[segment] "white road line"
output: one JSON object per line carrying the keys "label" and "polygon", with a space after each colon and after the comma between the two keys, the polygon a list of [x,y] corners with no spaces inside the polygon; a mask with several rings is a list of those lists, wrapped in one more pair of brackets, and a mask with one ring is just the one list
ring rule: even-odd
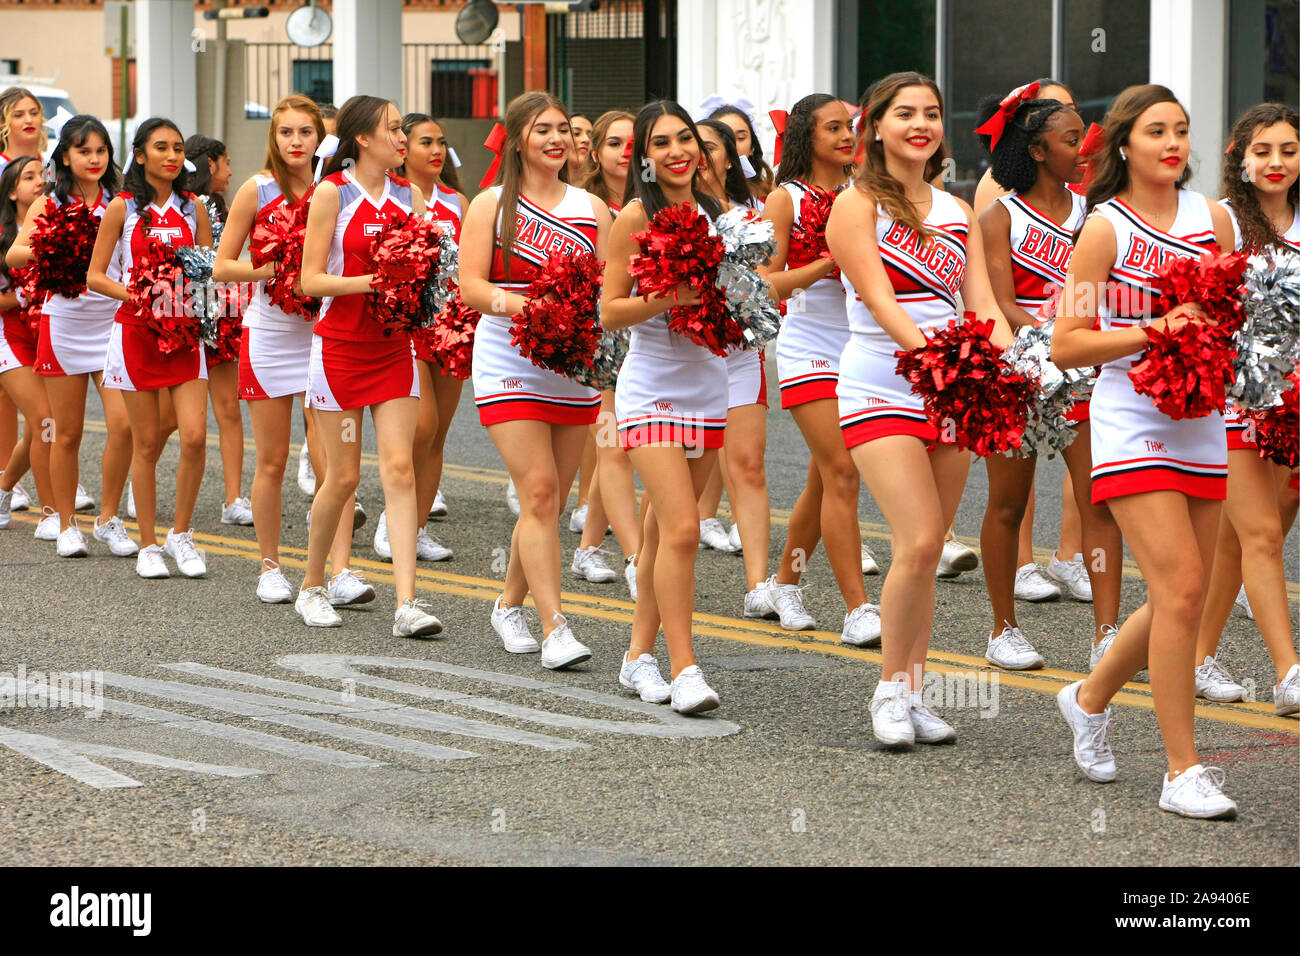
{"label": "white road line", "polygon": [[90,760],[74,752],[67,742],[53,738],[0,727],[0,744],[56,771],[71,777],[96,789],[112,789],[144,786],[139,781]]}

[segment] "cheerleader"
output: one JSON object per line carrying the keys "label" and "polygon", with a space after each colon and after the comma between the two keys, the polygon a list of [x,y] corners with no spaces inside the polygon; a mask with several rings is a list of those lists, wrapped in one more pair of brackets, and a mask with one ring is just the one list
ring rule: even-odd
{"label": "cheerleader", "polygon": [[593,123],[582,113],[572,113],[570,117],[570,129],[574,144],[574,151],[569,162],[569,177],[574,182],[580,182],[589,175],[593,167],[591,154],[594,135]]}
{"label": "cheerleader", "polygon": [[[0,388],[23,414],[25,421],[23,436],[9,451],[3,473],[0,477],[0,527],[8,527],[16,483],[30,466],[43,509],[42,517],[35,530],[35,539],[55,541],[60,538],[61,525],[58,513],[48,504],[54,500],[49,466],[50,446],[44,438],[44,424],[52,418],[43,380],[35,374],[37,347],[37,330],[30,317],[30,306],[21,291],[22,275],[4,266],[5,254],[13,243],[32,206],[44,192],[40,159],[22,155],[8,163],[0,177]],[[64,550],[72,548],[73,538],[69,535]]]}
{"label": "cheerleader", "polygon": [[742,167],[747,165],[746,173],[752,197],[760,203],[764,202],[774,186],[774,178],[772,169],[765,159],[762,148],[754,129],[753,106],[743,100],[733,104],[721,104],[709,111],[706,118],[720,120],[730,126],[735,136],[739,155],[742,159]]}
{"label": "cheerleader", "polygon": [[[575,551],[572,570],[592,583],[614,581],[618,575],[605,563],[603,544],[606,529],[611,528],[624,556],[624,575],[632,600],[636,600],[636,553],[640,544],[640,524],[638,520],[633,468],[617,437],[614,388],[601,391],[601,407],[596,424],[591,428],[597,458],[588,493],[588,506],[579,547]],[[582,184],[583,188],[605,202],[614,218],[622,206],[627,187],[634,115],[625,111],[612,109],[598,117],[593,126],[591,171]]]}
{"label": "cheerleader", "polygon": [[[413,454],[417,495],[417,517],[438,513],[445,441],[462,392],[463,382],[444,372],[426,334],[412,335],[420,381],[421,399]],[[469,206],[462,189],[453,156],[440,123],[425,114],[413,113],[403,117],[403,130],[407,138],[406,162],[399,172],[426,196],[426,216],[446,224],[458,242],[463,211]],[[454,554],[422,526],[417,533],[417,559],[429,561],[449,560]],[[391,559],[385,517],[381,513],[374,541],[376,552],[385,560]],[[445,502],[441,502],[441,514],[446,515]]]}
{"label": "cheerleader", "polygon": [[[638,594],[629,650],[621,665],[619,681],[649,703],[668,702],[680,713],[698,713],[719,707],[719,697],[706,681],[694,657],[692,638],[696,560],[699,541],[697,502],[723,443],[729,387],[725,359],[669,329],[664,296],[638,295],[628,271],[632,257],[640,251],[633,238],[661,208],[685,203],[711,220],[722,212],[722,205],[698,180],[706,150],[688,113],[674,102],[659,100],[642,107],[635,120],[631,169],[654,169],[654,177],[630,177],[630,198],[614,224],[602,295],[602,320],[608,328],[632,328],[629,352],[620,371],[615,395],[620,439],[643,482],[648,500],[638,563]],[[661,623],[669,652],[672,683],[665,683],[653,653]],[[702,297],[686,282],[675,288],[671,301],[682,306],[698,305]]]}
{"label": "cheerleader", "polygon": [[404,162],[406,143],[397,106],[382,98],[360,95],[348,99],[337,114],[339,148],[324,165],[324,178],[312,193],[304,242],[301,284],[304,294],[324,299],[311,344],[307,391],[326,465],[313,500],[306,573],[294,607],[309,627],[341,625],[325,582],[325,560],[346,509],[350,508],[360,476],[362,416],[369,406],[376,434],[380,472],[387,509],[397,601],[392,636],[415,637],[440,633],[442,624],[415,595],[416,536],[424,515],[417,515],[412,453],[418,418],[419,380],[408,334],[388,334],[371,312],[369,293],[374,275],[373,242],[387,224],[426,211],[423,197],[406,181],[389,172]]}
{"label": "cheerleader", "polygon": [[847,610],[841,640],[853,646],[874,646],[880,642],[879,607],[869,602],[862,580],[865,562],[875,563],[863,547],[858,520],[860,479],[841,432],[836,394],[840,356],[850,337],[844,290],[834,258],[790,257],[790,236],[801,220],[805,195],[830,197],[848,186],[856,142],[848,111],[839,100],[827,94],[812,94],[797,101],[786,118],[777,182],[764,207],[764,217],[774,224],[777,247],[766,276],[779,297],[787,300],[787,313],[778,336],[776,355],[782,407],[790,411],[811,453],[806,484],[792,510],[784,552],[777,574],[767,581],[767,610],[757,601],[745,607],[746,616],[779,617],[782,628],[797,630],[816,626],[804,608],[798,583],[806,563],[821,537]]}
{"label": "cheerleader", "polygon": [[[103,370],[118,304],[113,298],[87,290],[75,298],[49,295],[42,308],[35,369],[43,378],[54,424],[54,441],[50,449],[51,482],[55,510],[63,517],[56,549],[60,557],[85,555],[85,540],[76,524],[74,510],[81,493],[78,482],[79,454],[83,434],[88,381],[93,380],[102,402],[107,433],[102,460],[102,512],[94,521],[92,537],[108,546],[113,554],[126,557],[139,553],[117,513],[132,458],[131,432],[121,391],[104,387]],[[59,141],[50,159],[54,179],[50,192],[36,200],[6,260],[13,266],[25,266],[32,258],[31,239],[36,221],[49,209],[67,205],[82,206],[101,219],[120,182],[107,129],[96,117],[81,114],[66,121],[59,132]],[[110,262],[109,275],[119,279],[116,264]]]}
{"label": "cheerleader", "polygon": [[1136,393],[1127,373],[1147,342],[1146,326],[1167,327],[1208,319],[1197,303],[1180,304],[1164,316],[1150,317],[1159,265],[1175,257],[1190,258],[1233,245],[1232,227],[1225,209],[1186,189],[1189,149],[1187,114],[1169,89],[1154,84],[1127,88],[1114,101],[1105,117],[1105,146],[1092,160],[1094,173],[1087,191],[1089,213],[1074,249],[1054,333],[1052,359],[1063,368],[1102,365],[1090,404],[1093,502],[1108,504],[1147,583],[1147,601],[1125,621],[1092,675],[1063,689],[1058,696],[1060,711],[1073,732],[1076,763],[1091,780],[1112,781],[1117,773],[1109,741],[1110,699],[1145,666],[1170,766],[1159,801],[1159,808],[1190,817],[1232,816],[1237,805],[1222,793],[1223,771],[1201,766],[1194,743],[1194,650],[1226,482],[1227,454],[1222,414],[1173,421],[1155,408],[1151,399]]}
{"label": "cheerleader", "polygon": [[[131,475],[142,548],[137,555],[137,573],[144,578],[164,578],[170,576],[163,554],[171,555],[184,577],[205,577],[206,561],[193,544],[191,521],[203,473],[206,449],[206,367],[202,348],[182,348],[163,354],[153,333],[130,306],[128,289],[134,257],[144,252],[146,236],[153,236],[175,247],[212,244],[208,212],[188,190],[188,175],[181,132],[169,119],[151,118],[140,125],[132,143],[132,156],[124,175],[124,190],[111,201],[103,214],[87,277],[88,290],[121,301],[109,339],[104,370],[105,387],[121,391],[130,425],[133,448]],[[176,473],[176,496],[173,525],[160,548],[156,541],[156,469],[162,446],[160,391],[169,391],[180,435],[180,457]],[[109,274],[120,263],[120,274]]]}
{"label": "cheerleader", "polygon": [[[1006,195],[1013,191],[1000,185],[993,174],[992,160],[984,171],[977,184],[972,206],[976,217],[981,216],[986,209],[1001,196]],[[1047,77],[1043,77],[1021,87],[1016,92],[1037,86],[1037,99],[1056,100],[1069,109],[1077,112],[1078,108],[1075,98],[1069,88],[1060,81]],[[977,121],[976,126],[983,124]],[[1079,192],[1078,188],[1071,191]],[[1070,186],[1077,185],[1071,182]]]}
{"label": "cheerleader", "polygon": [[896,371],[895,350],[925,347],[925,331],[937,329],[955,317],[958,294],[974,314],[994,321],[993,344],[1009,345],[1011,335],[987,280],[980,233],[971,229],[973,216],[967,204],[930,184],[945,160],[942,95],[933,80],[915,72],[888,75],[868,90],[860,131],[868,146],[854,185],[836,199],[827,228],[827,246],[842,270],[852,334],[840,357],[837,391],[843,438],[865,483],[892,529],[892,559],[881,598],[883,669],[870,706],[874,736],[887,746],[954,740],[955,730],[925,707],[920,692],[935,606],[935,577],[947,530],[959,504],[969,466],[969,454],[954,447],[929,423],[921,401]]}
{"label": "cheerleader", "polygon": [[[1245,699],[1246,691],[1215,658],[1219,641],[1243,577],[1250,597],[1249,606],[1275,666],[1277,682],[1272,689],[1275,712],[1280,715],[1300,712],[1300,662],[1295,649],[1282,555],[1286,528],[1280,508],[1282,495],[1295,495],[1288,489],[1290,469],[1260,457],[1250,432],[1254,422],[1231,405],[1227,413],[1228,461],[1227,498],[1219,526],[1215,556],[1197,641],[1196,694],[1216,702]],[[1247,111],[1234,127],[1223,167],[1223,205],[1231,216],[1236,248],[1255,252],[1269,247],[1300,254],[1300,127],[1295,109],[1279,104],[1262,104]]]}
{"label": "cheerleader", "polygon": [[13,87],[0,94],[0,172],[13,159],[23,156],[42,158],[46,141],[43,125],[45,121],[40,100],[29,90],[22,87]]}
{"label": "cheerleader", "polygon": [[[519,495],[520,515],[513,530],[504,590],[492,609],[491,623],[509,653],[540,652],[543,668],[564,668],[589,659],[592,652],[575,638],[561,609],[558,516],[579,464],[587,434],[599,411],[599,393],[562,375],[536,366],[511,345],[512,318],[528,303],[522,293],[550,256],[592,253],[602,260],[610,222],[605,203],[568,183],[568,158],[573,142],[563,104],[548,93],[537,91],[517,96],[507,108],[495,184],[472,201],[463,225],[460,259],[461,295],[468,306],[483,313],[476,329],[473,350],[473,384],[480,420],[504,461]],[[544,639],[540,647],[529,631],[522,603],[530,591],[541,617]]]}
{"label": "cheerleader", "polygon": [[[1002,98],[986,98],[977,112],[978,129],[999,130],[982,134],[991,145],[993,180],[1012,191],[994,201],[979,218],[990,280],[1001,310],[1013,328],[1039,325],[1041,310],[1061,288],[1076,232],[1083,222],[1084,198],[1066,187],[1083,179],[1084,168],[1078,157],[1085,129],[1076,111],[1057,100],[1040,98],[1032,85]],[[1042,667],[1045,661],[1020,631],[1015,613],[1016,586],[1034,566],[1017,557],[1017,539],[1025,525],[1034,482],[1036,459],[1012,453],[987,456],[989,492],[980,538],[993,619],[985,659],[1011,671]],[[1062,453],[1072,479],[1068,486],[1079,491],[1078,509],[1082,520],[1082,550],[1090,556],[1087,566],[1095,621],[1090,664],[1094,668],[1117,631],[1123,553],[1119,531],[1105,504],[1092,505],[1089,497],[1091,460],[1086,402],[1071,411],[1077,437]]]}
{"label": "cheerleader", "polygon": [[[584,536],[595,479],[597,452],[594,429],[589,429],[578,471],[578,505],[570,515],[569,530]],[[574,145],[569,162],[569,182],[581,184],[593,170],[591,152],[594,130],[591,121],[581,113],[570,114],[570,129]],[[598,550],[583,552],[582,571],[585,577],[598,583],[612,581],[616,576],[604,563]],[[592,530],[601,532],[602,539],[609,528],[608,524]],[[575,564],[579,562],[579,555],[575,551]]]}

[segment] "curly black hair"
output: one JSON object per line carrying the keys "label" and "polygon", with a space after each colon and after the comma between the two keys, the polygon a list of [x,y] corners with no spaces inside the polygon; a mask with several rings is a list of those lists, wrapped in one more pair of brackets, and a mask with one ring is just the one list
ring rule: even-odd
{"label": "curly black hair", "polygon": [[[1229,202],[1236,217],[1244,249],[1255,250],[1271,245],[1282,249],[1285,245],[1260,205],[1254,184],[1243,174],[1245,153],[1255,132],[1278,123],[1286,123],[1300,131],[1300,118],[1294,108],[1280,103],[1263,103],[1250,108],[1234,126],[1223,166],[1222,194]],[[1300,180],[1290,186],[1287,197],[1288,203],[1294,207],[1300,204]]]}
{"label": "curly black hair", "polygon": [[[814,128],[813,117],[816,111],[830,103],[837,102],[837,98],[829,94],[819,93],[805,96],[795,103],[788,114],[782,141],[782,151],[781,162],[777,169],[776,184],[809,179],[813,170],[812,137]],[[846,176],[851,174],[852,164],[844,166]]]}
{"label": "curly black hair", "polygon": [[[1002,188],[1022,192],[1033,187],[1038,175],[1038,165],[1028,151],[1033,146],[1041,146],[1044,141],[1043,135],[1053,116],[1070,108],[1055,99],[1034,99],[1022,104],[1005,128],[996,148],[992,150],[992,177]],[[976,114],[976,127],[981,126],[997,112],[1002,97],[991,94],[980,101]],[[986,149],[990,147],[991,137],[986,134],[976,134]]]}

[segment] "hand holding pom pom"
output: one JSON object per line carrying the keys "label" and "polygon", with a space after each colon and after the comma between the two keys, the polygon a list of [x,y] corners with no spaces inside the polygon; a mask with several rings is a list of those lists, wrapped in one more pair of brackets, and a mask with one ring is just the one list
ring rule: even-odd
{"label": "hand holding pom pom", "polygon": [[1248,412],[1255,424],[1255,437],[1260,456],[1294,469],[1300,462],[1300,373],[1294,372],[1288,378],[1290,386],[1279,398],[1278,404],[1266,410]]}
{"label": "hand holding pom pom", "polygon": [[[390,222],[374,240],[372,254],[375,266],[370,299],[373,313],[387,335],[406,334],[423,326],[447,301],[450,294],[447,280],[456,268],[456,248],[439,223],[424,216],[411,215]],[[427,287],[432,284],[434,288],[431,293]]]}
{"label": "hand holding pom pom", "polygon": [[86,276],[100,221],[84,204],[72,201],[59,204],[50,201],[36,222],[31,237],[33,277],[36,289],[40,292],[74,298],[86,292]]}
{"label": "hand holding pom pom", "polygon": [[269,262],[275,265],[275,275],[265,280],[266,293],[272,304],[289,314],[298,314],[307,321],[314,321],[319,315],[320,303],[317,299],[296,294],[295,289],[301,278],[303,240],[310,202],[305,198],[294,204],[265,205],[256,216],[249,240],[250,257],[254,267],[259,268]]}
{"label": "hand holding pom pom", "polygon": [[[825,231],[836,193],[814,187],[804,191],[800,203],[799,215],[791,230],[787,259],[796,266],[809,263],[820,258],[831,258],[826,241]],[[839,271],[837,267],[829,274],[834,278],[839,279]]]}
{"label": "hand holding pom pom", "polygon": [[426,344],[438,355],[438,360],[445,372],[458,380],[466,380],[471,376],[474,335],[481,313],[467,307],[458,292],[435,317],[430,326],[412,331],[412,337],[417,340],[417,345]]}
{"label": "hand holding pom pom", "polygon": [[603,280],[603,264],[590,253],[581,252],[570,258],[553,256],[525,291],[528,302],[513,322],[511,344],[518,347],[521,354],[539,367],[567,375],[578,369],[589,369],[601,335],[598,308]]}
{"label": "hand holding pom pom", "polygon": [[146,234],[143,248],[134,258],[128,287],[130,308],[155,334],[160,352],[166,355],[178,350],[196,348],[200,341],[199,318],[193,314],[193,302],[186,302],[186,278],[181,261],[169,243]]}

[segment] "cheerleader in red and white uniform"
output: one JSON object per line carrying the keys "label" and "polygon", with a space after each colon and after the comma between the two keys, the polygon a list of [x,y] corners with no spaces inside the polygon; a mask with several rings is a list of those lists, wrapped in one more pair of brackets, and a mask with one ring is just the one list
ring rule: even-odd
{"label": "cheerleader in red and white uniform", "polygon": [[895,73],[877,82],[868,92],[859,133],[868,146],[854,185],[836,199],[826,231],[829,250],[842,269],[852,335],[841,356],[837,389],[843,438],[868,488],[891,527],[893,552],[881,599],[883,671],[870,705],[873,733],[885,744],[937,743],[955,738],[955,730],[925,707],[920,692],[935,606],[935,576],[947,530],[957,509],[969,467],[969,454],[948,443],[928,421],[922,402],[896,372],[895,350],[924,347],[927,331],[938,329],[956,316],[957,296],[980,318],[994,320],[993,344],[1009,345],[1011,335],[987,280],[980,233],[972,230],[973,214],[965,203],[930,184],[944,163],[942,96],[933,80],[916,73]]}
{"label": "cheerleader in red and white uniform", "polygon": [[[634,124],[631,169],[655,169],[655,177],[631,177],[631,197],[613,227],[604,280],[602,319],[607,328],[632,328],[630,347],[617,381],[616,404],[620,439],[644,484],[649,503],[645,510],[642,548],[638,558],[638,593],[630,644],[620,670],[620,683],[648,702],[669,703],[679,713],[697,713],[719,707],[719,697],[707,683],[695,659],[692,640],[696,561],[699,539],[697,503],[723,444],[729,388],[725,359],[670,329],[665,305],[699,305],[700,293],[682,282],[670,298],[639,295],[628,271],[632,257],[642,251],[632,237],[645,229],[655,213],[671,205],[687,204],[711,220],[722,212],[721,203],[703,187],[699,174],[706,150],[687,111],[672,101],[655,101],[640,109]],[[672,684],[665,683],[653,653],[661,624],[669,652]]]}
{"label": "cheerleader in red and white uniform", "polygon": [[752,197],[761,207],[774,187],[773,170],[764,157],[762,146],[755,132],[755,108],[747,99],[739,98],[733,102],[725,102],[715,94],[701,103],[701,111],[706,114],[703,118],[720,120],[731,127],[736,138],[738,152],[743,161]]}
{"label": "cheerleader in red and white uniform", "polygon": [[[1085,131],[1078,113],[1057,100],[1040,98],[1032,85],[1000,100],[993,96],[981,104],[976,118],[992,141],[993,177],[999,185],[1013,190],[992,203],[979,218],[990,280],[1002,311],[1013,328],[1038,325],[1043,319],[1041,310],[1062,288],[1075,234],[1083,223],[1084,199],[1067,186],[1083,179],[1084,169],[1078,155]],[[993,618],[985,659],[1001,667],[1017,670],[1041,667],[1045,661],[1020,631],[1015,610],[1016,582],[1029,569],[1017,554],[1017,539],[1025,525],[1037,459],[1012,453],[986,457],[990,489],[981,535],[981,550]],[[1092,667],[1107,649],[1117,629],[1123,554],[1119,530],[1105,505],[1090,503],[1091,465],[1087,402],[1075,406],[1069,413],[1078,435],[1062,453],[1072,479],[1066,487],[1078,490],[1077,503],[1082,520],[1082,545],[1095,618],[1091,657]]]}
{"label": "cheerleader in red and white uniform", "polygon": [[1062,368],[1102,365],[1090,404],[1093,502],[1108,504],[1147,584],[1147,602],[1126,620],[1091,676],[1060,691],[1059,708],[1073,731],[1076,763],[1091,780],[1112,781],[1117,773],[1109,742],[1110,699],[1146,666],[1169,767],[1159,802],[1160,808],[1193,818],[1235,815],[1237,805],[1221,792],[1222,771],[1200,765],[1193,732],[1195,644],[1226,486],[1227,450],[1222,414],[1174,421],[1158,410],[1150,397],[1138,394],[1127,374],[1147,343],[1146,325],[1165,327],[1208,318],[1197,303],[1182,303],[1163,316],[1151,317],[1158,268],[1173,258],[1192,258],[1233,244],[1232,226],[1224,208],[1185,188],[1190,150],[1187,114],[1170,90],[1157,84],[1126,88],[1114,101],[1105,117],[1105,146],[1093,159],[1094,173],[1087,191],[1089,214],[1075,247],[1055,327],[1052,358]]}
{"label": "cheerleader in red and white uniform", "polygon": [[[1290,486],[1290,469],[1260,457],[1252,434],[1255,421],[1230,404],[1225,416],[1228,441],[1227,497],[1219,527],[1216,552],[1197,641],[1196,695],[1218,701],[1245,699],[1246,691],[1215,658],[1220,638],[1244,577],[1251,610],[1277,671],[1272,700],[1279,715],[1300,712],[1300,663],[1294,642],[1283,561],[1283,543],[1289,525],[1281,514],[1296,493]],[[1221,201],[1231,216],[1237,248],[1258,251],[1268,247],[1300,254],[1300,137],[1295,109],[1270,102],[1250,108],[1235,125],[1223,167],[1222,188],[1226,198]]]}
{"label": "cheerleader in red and white uniform", "polygon": [[[52,294],[43,304],[36,370],[43,378],[55,427],[55,440],[49,452],[54,505],[62,523],[57,550],[61,556],[85,555],[85,540],[76,525],[74,511],[78,494],[79,452],[83,433],[88,381],[93,380],[102,402],[107,432],[102,460],[102,512],[94,522],[93,536],[120,557],[139,553],[117,513],[132,459],[131,431],[121,391],[104,387],[103,371],[118,301],[88,289],[74,299]],[[26,265],[32,257],[31,237],[37,219],[49,209],[65,205],[82,206],[101,219],[117,190],[120,179],[107,130],[95,116],[79,115],[64,123],[51,161],[55,180],[49,193],[37,200],[7,258],[12,265]],[[115,280],[121,279],[116,263],[110,262],[108,275]]]}
{"label": "cheerleader in red and white uniform", "polygon": [[390,173],[404,162],[406,140],[397,106],[382,98],[360,95],[350,98],[338,112],[338,149],[324,165],[324,178],[313,191],[304,240],[301,284],[304,294],[324,299],[311,346],[306,392],[325,454],[326,468],[313,501],[306,574],[294,607],[308,626],[339,626],[341,622],[326,587],[325,561],[343,515],[353,499],[360,477],[362,416],[368,406],[376,432],[380,474],[387,507],[397,603],[392,633],[396,638],[439,634],[443,625],[415,595],[416,536],[424,516],[417,514],[412,452],[418,416],[419,380],[408,334],[388,334],[371,311],[369,294],[375,266],[371,248],[386,225],[425,211],[424,199],[407,181]]}
{"label": "cheerleader in red and white uniform", "polygon": [[[168,354],[161,352],[154,334],[130,306],[128,289],[134,257],[143,252],[148,235],[177,247],[212,244],[207,211],[186,188],[188,175],[181,132],[167,119],[153,118],[140,125],[132,145],[132,158],[124,175],[124,191],[112,200],[103,214],[87,278],[88,289],[122,302],[109,341],[104,370],[105,387],[121,391],[131,428],[133,447],[131,473],[141,540],[136,573],[145,578],[169,577],[163,553],[172,556],[184,577],[203,577],[206,573],[205,559],[193,544],[191,521],[203,473],[206,449],[206,367],[202,348],[179,348]],[[156,466],[162,450],[160,390],[169,390],[178,426],[180,447],[173,526],[160,548],[156,541]],[[109,273],[120,264],[120,279]]]}
{"label": "cheerleader in red and white uniform", "polygon": [[[541,652],[542,666],[553,670],[589,660],[592,652],[575,638],[561,610],[558,519],[581,458],[589,427],[596,419],[600,402],[599,393],[558,373],[537,367],[511,344],[513,318],[527,303],[522,293],[551,256],[588,252],[602,260],[611,219],[604,202],[567,182],[569,154],[573,144],[567,114],[558,99],[543,91],[516,96],[507,109],[495,185],[472,200],[463,225],[460,252],[460,283],[465,304],[483,313],[476,330],[473,348],[473,386],[480,419],[504,461],[517,490],[521,509],[513,533],[504,590],[492,609],[491,622],[509,653]],[[530,591],[541,616],[544,638],[541,645],[530,635],[522,604]]]}
{"label": "cheerleader in red and white uniform", "polygon": [[786,117],[776,187],[768,196],[763,216],[774,223],[777,248],[765,274],[778,296],[786,300],[786,313],[777,342],[776,355],[782,407],[790,411],[810,451],[807,482],[791,512],[785,548],[777,574],[767,582],[768,613],[761,614],[761,605],[746,608],[746,616],[779,616],[783,628],[798,630],[816,626],[804,608],[798,583],[819,539],[824,539],[827,556],[847,610],[840,640],[853,646],[875,646],[880,640],[879,606],[870,603],[861,576],[876,565],[863,546],[857,515],[861,480],[841,434],[836,394],[840,357],[850,335],[844,289],[835,260],[790,253],[790,236],[802,221],[805,196],[831,198],[849,184],[856,141],[849,113],[841,101],[827,94],[812,94],[797,101]]}

